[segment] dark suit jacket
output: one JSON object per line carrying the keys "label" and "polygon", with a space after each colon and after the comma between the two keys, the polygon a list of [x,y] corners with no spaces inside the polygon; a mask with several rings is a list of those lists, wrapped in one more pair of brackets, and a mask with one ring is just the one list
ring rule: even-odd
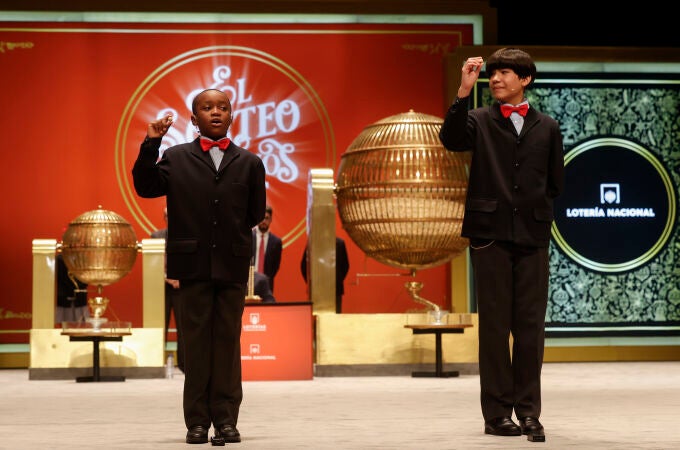
{"label": "dark suit jacket", "polygon": [[558,122],[530,106],[519,136],[510,120],[501,115],[498,101],[488,107],[483,107],[468,111],[468,98],[457,99],[448,110],[440,132],[440,140],[447,149],[453,151],[473,151],[462,231],[464,237],[508,241],[527,246],[544,247],[549,244],[551,223],[553,219],[553,199],[563,191],[564,175],[563,144]]}
{"label": "dark suit jacket", "polygon": [[254,294],[260,297],[263,303],[274,303],[275,299],[269,285],[269,280],[267,276],[263,274],[258,272],[254,272]]}
{"label": "dark suit jacket", "polygon": [[265,171],[262,159],[231,142],[217,171],[208,151],[203,153],[197,140],[168,148],[157,163],[161,138],[147,139],[141,145],[140,152],[132,170],[134,185],[137,194],[147,199],[165,195],[168,212],[167,261],[167,277],[180,280],[214,280],[247,284],[252,248],[252,228],[264,218],[266,204]]}
{"label": "dark suit jacket", "polygon": [[162,228],[164,229],[159,229],[152,232],[151,231],[150,237],[153,238],[158,238],[167,239],[167,228]]}
{"label": "dark suit jacket", "polygon": [[[336,296],[340,296],[344,295],[344,282],[349,270],[349,261],[345,243],[342,238],[336,237]],[[307,245],[303,253],[300,267],[303,278],[307,283]]]}
{"label": "dark suit jacket", "polygon": [[56,272],[57,284],[57,306],[64,307],[82,307],[87,305],[87,284],[75,278],[73,280],[68,276],[69,271],[64,261],[61,253],[56,255],[57,268]]}
{"label": "dark suit jacket", "polygon": [[[274,285],[274,279],[279,270],[282,256],[282,239],[269,231],[269,234],[265,251],[264,273],[269,279],[269,285],[273,293]],[[256,233],[260,231],[256,229],[252,231],[252,256],[254,259],[257,246]]]}

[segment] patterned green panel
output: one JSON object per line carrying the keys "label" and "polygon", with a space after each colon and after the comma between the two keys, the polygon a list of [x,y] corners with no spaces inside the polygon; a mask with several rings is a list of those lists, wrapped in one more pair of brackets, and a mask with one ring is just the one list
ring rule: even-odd
{"label": "patterned green panel", "polygon": [[[542,74],[527,93],[531,106],[555,118],[561,125],[566,152],[585,140],[603,136],[623,138],[638,142],[651,151],[666,168],[671,177],[677,199],[680,182],[680,81],[668,77],[651,75],[563,74]],[[551,276],[547,320],[548,336],[649,335],[680,334],[680,242],[677,217],[667,245],[648,263],[634,270],[619,274],[599,273],[581,266],[560,252],[553,240],[550,249]],[[493,101],[487,81],[480,78],[474,97],[475,106],[488,105]]]}

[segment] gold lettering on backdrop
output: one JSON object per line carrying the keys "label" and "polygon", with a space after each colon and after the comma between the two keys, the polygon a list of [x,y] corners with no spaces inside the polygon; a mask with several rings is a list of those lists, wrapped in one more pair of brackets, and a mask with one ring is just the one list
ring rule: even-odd
{"label": "gold lettering on backdrop", "polygon": [[0,320],[19,319],[26,319],[30,320],[32,318],[32,314],[29,312],[15,312],[10,310],[6,310],[0,306]]}
{"label": "gold lettering on backdrop", "polygon": [[422,52],[430,54],[437,54],[444,55],[450,51],[451,43],[431,43],[429,44],[405,44],[401,47],[406,50],[413,50]]}
{"label": "gold lettering on backdrop", "polygon": [[5,53],[5,51],[9,51],[17,49],[29,49],[34,47],[34,42],[10,42],[0,41],[0,53]]}

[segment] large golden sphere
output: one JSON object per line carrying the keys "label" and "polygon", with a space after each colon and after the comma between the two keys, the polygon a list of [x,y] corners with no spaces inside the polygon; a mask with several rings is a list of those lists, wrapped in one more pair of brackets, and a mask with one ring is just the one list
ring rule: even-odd
{"label": "large golden sphere", "polygon": [[337,177],[336,192],[339,214],[344,228],[355,243],[369,256],[387,265],[414,270],[437,266],[447,262],[467,248],[468,240],[460,236],[468,181],[466,155],[447,151],[440,142],[438,136],[443,120],[437,117],[411,111],[388,117],[366,127],[342,155]]}
{"label": "large golden sphere", "polygon": [[122,278],[130,272],[134,264],[138,250],[136,236],[132,227],[123,217],[112,211],[103,210],[100,205],[98,209],[86,212],[74,219],[67,228],[62,237],[61,252],[65,263],[70,272],[78,279],[91,285],[102,286],[114,283]]}

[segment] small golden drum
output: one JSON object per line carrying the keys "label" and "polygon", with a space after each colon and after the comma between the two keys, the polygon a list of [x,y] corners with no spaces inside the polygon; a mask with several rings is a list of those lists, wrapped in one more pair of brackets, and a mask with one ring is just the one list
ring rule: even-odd
{"label": "small golden drum", "polygon": [[138,248],[135,232],[131,225],[121,216],[114,212],[105,210],[100,208],[86,212],[74,219],[69,225],[63,235],[61,249],[64,261],[70,272],[77,278],[86,283],[100,287],[117,282],[131,271],[137,256]]}

